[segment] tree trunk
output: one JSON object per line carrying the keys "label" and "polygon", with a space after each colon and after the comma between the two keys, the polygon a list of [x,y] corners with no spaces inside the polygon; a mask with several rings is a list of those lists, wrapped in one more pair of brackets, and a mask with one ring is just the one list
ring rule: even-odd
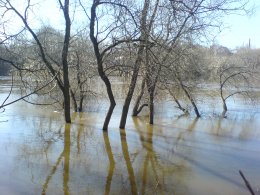
{"label": "tree trunk", "polygon": [[144,93],[145,83],[145,76],[142,81],[141,88],[141,90],[136,100],[133,110],[132,116],[137,116],[141,110],[139,109],[138,109],[142,98]]}
{"label": "tree trunk", "polygon": [[177,105],[177,107],[185,113],[185,114],[189,112],[186,110],[186,109],[182,107],[178,99],[174,96],[173,95],[174,100]]}
{"label": "tree trunk", "polygon": [[226,98],[224,98],[223,89],[223,85],[221,85],[220,89],[220,93],[222,101],[223,107],[223,112],[226,112],[227,110]]}
{"label": "tree trunk", "polygon": [[227,107],[226,101],[222,96],[221,99],[222,97],[223,106],[222,117],[225,118],[226,117]]}
{"label": "tree trunk", "polygon": [[[68,62],[67,60],[68,52],[70,37],[70,26],[71,28],[69,13],[69,0],[64,0],[64,6],[61,1],[59,1],[61,9],[62,9],[64,15],[65,21],[65,33],[63,46],[62,53],[63,78],[63,82],[58,75],[58,73],[54,68],[48,59],[47,59],[45,50],[39,39],[37,35],[28,23],[27,18],[16,9],[15,9],[9,1],[7,1],[7,3],[10,7],[9,9],[13,10],[16,14],[22,21],[25,26],[25,27],[30,33],[34,39],[35,40],[40,52],[40,56],[42,60],[50,72],[51,74],[55,79],[56,80],[59,87],[62,92],[64,100],[64,112],[65,120],[68,124],[69,123],[71,122],[70,109],[70,94],[69,90],[70,84],[69,86],[68,67]],[[30,8],[30,1],[28,1],[28,5],[27,9]]]}
{"label": "tree trunk", "polygon": [[149,108],[150,112],[149,117],[149,123],[152,124],[154,123],[154,90],[152,90],[150,91],[149,104]]}
{"label": "tree trunk", "polygon": [[134,91],[135,88],[138,75],[140,66],[141,66],[143,52],[144,50],[144,46],[142,45],[141,44],[138,51],[137,58],[135,64],[134,71],[133,69],[133,74],[131,80],[131,81],[127,95],[124,103],[121,117],[120,124],[119,128],[120,128],[124,129],[125,127],[127,116],[130,104]]}
{"label": "tree trunk", "polygon": [[190,101],[193,107],[197,117],[200,117],[201,116],[199,112],[195,102],[193,98],[189,93],[181,81],[179,80],[181,87]]}
{"label": "tree trunk", "polygon": [[110,103],[110,106],[105,119],[103,126],[103,130],[106,131],[108,128],[109,123],[115,106],[116,104],[111,86],[110,80],[109,80],[104,71],[103,66],[103,61],[102,56],[99,49],[99,44],[95,35],[95,28],[96,12],[96,8],[99,4],[99,1],[97,1],[93,0],[93,3],[91,9],[90,28],[90,38],[94,48],[95,56],[97,61],[98,71],[100,77],[103,81],[105,84],[106,88]]}
{"label": "tree trunk", "polygon": [[201,117],[201,116],[195,103],[193,99],[190,99],[191,102],[194,108],[194,110],[196,114],[197,117]]}
{"label": "tree trunk", "polygon": [[178,108],[184,112],[186,114],[188,114],[188,111],[184,108],[182,106],[179,101],[176,97],[175,94],[170,91],[170,89],[168,89],[168,91],[173,98],[175,102],[176,103]]}
{"label": "tree trunk", "polygon": [[[65,89],[69,87],[64,87],[64,95],[63,93],[64,99],[64,107],[65,119],[66,123],[71,123],[70,108],[70,96],[69,89]],[[66,83],[68,83],[67,81]]]}
{"label": "tree trunk", "polygon": [[69,14],[69,0],[64,0],[64,6],[62,6],[63,11],[66,25],[65,30],[64,44],[63,45],[62,55],[63,73],[64,91],[63,89],[64,103],[65,120],[67,123],[71,123],[70,108],[70,92],[69,90],[70,86],[69,82],[68,65],[68,53],[70,38],[70,30],[71,24]]}
{"label": "tree trunk", "polygon": [[81,95],[80,101],[79,105],[78,112],[82,112],[83,110],[83,106],[84,96]]}
{"label": "tree trunk", "polygon": [[[143,53],[145,48],[145,44],[142,42],[141,42],[138,49],[137,58],[135,62],[133,73],[131,80],[130,86],[124,103],[121,118],[119,128],[124,129],[125,127],[128,112],[130,103],[133,95],[136,84],[137,79],[143,56]],[[141,34],[140,39],[143,41],[147,42],[148,38],[147,25],[147,19],[148,11],[150,4],[150,0],[145,0],[142,12],[140,28],[141,28]]]}
{"label": "tree trunk", "polygon": [[70,92],[72,98],[74,110],[74,112],[78,112],[78,108],[77,101],[75,95],[75,94],[71,89]]}
{"label": "tree trunk", "polygon": [[114,109],[116,105],[116,104],[112,90],[110,81],[109,80],[106,76],[103,76],[103,80],[106,86],[107,90],[107,92],[110,102],[109,110],[108,110],[103,126],[103,130],[106,131],[107,131],[110,120]]}
{"label": "tree trunk", "polygon": [[224,98],[223,89],[223,85],[224,87],[223,82],[222,84],[220,79],[220,94],[223,106],[222,117],[225,118],[226,116],[227,109],[226,98]]}
{"label": "tree trunk", "polygon": [[227,101],[223,100],[223,111],[227,112],[225,111],[227,111],[227,107],[226,102]]}
{"label": "tree trunk", "polygon": [[77,104],[77,112],[82,112],[83,110],[83,103],[84,99],[85,95],[84,97],[83,87],[83,83],[81,81],[81,73],[82,75],[80,68],[80,58],[78,53],[76,51],[77,63],[76,65],[77,69],[77,82],[79,89],[79,107]]}

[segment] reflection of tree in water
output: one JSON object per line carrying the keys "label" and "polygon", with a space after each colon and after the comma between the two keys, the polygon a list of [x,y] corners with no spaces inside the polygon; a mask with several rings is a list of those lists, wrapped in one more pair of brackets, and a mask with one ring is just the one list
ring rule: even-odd
{"label": "reflection of tree in water", "polygon": [[199,118],[197,117],[194,119],[193,120],[187,128],[186,131],[180,131],[177,137],[177,144],[180,140],[184,140],[184,135],[187,133],[192,133],[194,130],[197,122]]}
{"label": "reflection of tree in water", "polygon": [[[183,152],[184,151],[181,152],[175,151],[175,156],[183,159],[191,165],[195,167],[198,169],[202,170],[215,177],[226,182],[234,185],[241,188],[242,186],[238,181],[237,183],[236,178],[232,178],[224,173],[217,171],[217,169],[211,167],[207,162],[205,163],[203,159],[200,159],[194,156],[193,152],[197,150],[203,149],[205,153],[205,151],[211,152],[212,154],[216,151],[210,147],[205,147],[210,144],[206,141],[202,139],[196,140],[198,139],[193,139],[185,140],[184,137],[185,135],[189,134],[189,136],[194,136],[195,130],[196,125],[198,121],[197,117],[189,124],[187,128],[183,129],[186,131],[180,131],[177,137],[176,141],[176,146],[179,146],[183,151],[183,148],[190,148],[191,146],[187,142],[192,141],[192,148]],[[217,136],[212,136],[218,141],[220,136],[224,136],[226,137],[232,133],[228,129],[222,128],[222,122],[226,119],[221,118],[220,117],[218,121],[213,121],[216,126],[209,127],[206,132],[202,131],[199,133],[207,135],[208,137],[208,134],[212,134]],[[234,129],[234,124],[228,125],[232,128],[230,130]],[[211,146],[215,145],[215,143],[210,143]],[[199,145],[202,144],[206,146],[202,147]],[[232,155],[228,157],[231,159]],[[208,133],[208,129],[209,129],[210,133]],[[218,148],[218,145],[214,146]],[[181,143],[179,142],[184,141]]]}
{"label": "reflection of tree in water", "polygon": [[157,157],[153,147],[153,126],[148,124],[144,124],[146,125],[146,133],[145,133],[141,130],[142,126],[138,123],[141,121],[137,118],[133,118],[133,120],[135,127],[139,134],[142,145],[146,150],[146,155],[144,158],[143,166],[142,185],[141,194],[145,194],[147,190],[146,190],[148,178],[147,178],[150,168],[148,171],[149,165],[150,162],[152,172],[154,176],[155,182],[152,191],[157,192],[158,188],[163,195],[163,191],[162,188],[164,184],[164,182],[161,183],[159,176],[157,172],[159,165]]}
{"label": "reflection of tree in water", "polygon": [[[52,118],[46,118],[46,120],[43,119],[39,120],[39,124],[34,124],[35,128],[37,125],[38,130],[36,132],[36,138],[40,140],[39,142],[42,143],[42,148],[46,156],[47,161],[48,161],[48,157],[47,153],[52,144],[57,141],[62,140],[63,135],[62,134],[62,125],[58,125],[57,121],[53,121]],[[55,127],[57,128],[52,128]],[[47,120],[49,121],[46,121]]]}
{"label": "reflection of tree in water", "polygon": [[[126,166],[131,189],[131,194],[138,194],[137,186],[135,176],[134,171],[131,160],[129,152],[128,145],[126,138],[126,133],[125,129],[121,129],[120,131],[121,145],[122,149],[123,157],[125,161]],[[103,132],[103,135],[105,146],[109,161],[109,165],[108,174],[106,180],[105,193],[103,194],[110,194],[110,191],[112,179],[114,172],[115,166],[115,162],[112,151],[109,139],[108,134],[107,132]]]}
{"label": "reflection of tree in water", "polygon": [[[60,195],[62,189],[65,195],[78,191],[92,193],[97,192],[104,189],[93,187],[92,181],[102,176],[98,174],[107,173],[107,181],[104,187],[107,193],[105,194],[109,194],[115,164],[109,140],[106,134],[104,134],[104,140],[100,140],[99,133],[94,133],[94,129],[90,128],[86,131],[86,114],[74,114],[73,124],[68,124],[64,127],[60,124],[50,118],[41,118],[32,122],[36,131],[26,139],[21,148],[21,151],[19,157],[26,160],[27,166],[32,174],[32,182],[37,184],[41,181],[39,185],[42,194],[59,193]],[[108,172],[103,172],[97,168],[100,158],[99,154],[103,156],[102,152],[109,155],[110,168]],[[86,180],[79,179],[72,180],[75,176],[83,178],[83,176]],[[97,186],[101,186],[104,180],[101,179],[97,184]],[[55,187],[55,183],[63,185],[61,186]],[[104,152],[103,143],[107,150]],[[39,161],[41,163],[40,167],[37,167]],[[44,171],[44,173],[39,174],[38,171]]]}
{"label": "reflection of tree in water", "polygon": [[131,190],[132,194],[137,194],[138,191],[137,190],[136,182],[134,172],[131,161],[129,153],[128,146],[126,138],[126,134],[125,129],[121,129],[120,132],[121,142],[122,150],[125,161],[127,167],[129,182],[130,180]]}
{"label": "reflection of tree in water", "polygon": [[[46,178],[45,182],[43,186],[42,195],[46,194],[47,189],[50,182],[53,176],[56,172],[58,168],[62,161],[63,161],[63,186],[64,194],[70,194],[69,184],[68,186],[69,181],[70,151],[71,140],[70,129],[71,128],[69,124],[68,123],[65,127],[64,136],[64,148],[63,150],[57,159],[49,174]],[[109,162],[109,166],[107,174],[104,192],[104,194],[110,194],[110,190],[114,172],[115,166],[115,161],[110,143],[109,137],[107,132],[103,132],[103,135],[104,143],[107,155]],[[130,154],[129,156],[128,147],[125,138],[122,134],[121,139],[121,144],[129,175],[130,182],[132,190],[132,194],[137,194],[136,182],[135,181],[134,173],[130,159]],[[80,155],[81,149],[81,143],[80,141],[84,127],[84,125],[80,123],[76,125],[78,126],[76,140],[77,154]],[[81,119],[82,115],[79,115],[79,119]]]}
{"label": "reflection of tree in water", "polygon": [[[167,190],[168,184],[165,183],[165,178],[166,174],[169,175],[173,175],[178,169],[183,168],[179,165],[173,164],[168,165],[168,166],[160,162],[160,158],[158,158],[158,154],[155,152],[153,144],[153,136],[154,132],[153,125],[147,124],[143,121],[138,118],[134,117],[133,120],[134,126],[135,124],[135,129],[138,131],[143,148],[146,150],[146,154],[144,158],[142,172],[143,170],[142,179],[142,183],[141,194],[152,193],[163,194],[167,193]],[[149,174],[153,174],[153,177],[149,176]],[[146,129],[145,133],[142,129]],[[172,189],[171,192],[173,192]],[[169,186],[172,187],[174,186]]]}
{"label": "reflection of tree in water", "polygon": [[109,167],[108,174],[106,180],[105,192],[104,194],[108,195],[110,193],[110,189],[113,175],[115,166],[115,162],[112,151],[108,135],[107,131],[103,131],[103,135],[105,146],[109,161]]}
{"label": "reflection of tree in water", "polygon": [[[44,154],[46,155],[47,165],[47,170],[40,167],[40,171],[44,170],[46,174],[41,174],[37,180],[43,181],[41,185],[42,189],[42,194],[47,194],[57,192],[61,193],[60,189],[66,194],[80,190],[81,188],[75,189],[75,186],[83,186],[82,191],[91,193],[103,191],[104,194],[112,194],[112,184],[116,186],[116,192],[136,194],[139,192],[145,193],[155,191],[161,194],[164,183],[162,180],[162,172],[169,171],[169,168],[163,168],[164,164],[160,166],[153,148],[153,130],[152,126],[143,126],[146,132],[139,132],[143,147],[146,151],[143,165],[140,166],[143,171],[141,177],[136,173],[133,164],[133,159],[128,147],[126,131],[121,129],[120,135],[122,155],[118,156],[125,161],[125,165],[123,169],[121,164],[117,167],[128,174],[128,187],[126,187],[124,181],[115,175],[117,156],[114,156],[109,138],[108,133],[104,132],[100,134],[103,138],[100,143],[100,137],[93,137],[99,134],[90,134],[95,131],[85,131],[86,124],[84,124],[85,118],[78,114],[74,116],[73,124],[60,128],[58,123],[54,120],[53,121],[49,118],[42,118],[41,121],[35,121],[34,125],[37,129],[33,138],[38,140],[33,145],[29,144],[24,144],[28,148],[27,153],[23,153],[28,160],[28,163],[39,160],[44,161]],[[97,154],[102,154],[101,158],[108,158],[108,163],[107,172],[100,171],[95,167],[99,164]],[[73,173],[79,173],[87,180],[71,181],[75,174]],[[100,180],[94,188],[92,181],[100,177],[104,178],[103,172],[106,176],[105,180]],[[39,173],[34,164],[29,168],[36,172],[32,175],[32,178],[37,178],[33,175]],[[64,186],[56,188],[54,186],[55,182]],[[138,181],[139,177],[142,181],[142,187],[138,190],[140,184]],[[82,168],[87,168],[86,174],[82,174]],[[86,132],[91,133],[84,137]],[[58,148],[58,152],[52,150]],[[141,128],[139,123],[136,127]],[[74,142],[76,148],[72,147]],[[139,155],[135,153],[135,158]],[[88,154],[95,154],[93,155],[85,156]],[[33,157],[29,159],[28,155]],[[57,181],[57,177],[61,179]],[[120,181],[124,182],[120,185]],[[97,149],[96,153],[93,150]],[[49,162],[48,158],[52,159]],[[90,182],[89,187],[87,182]],[[142,153],[141,158],[144,157]],[[82,161],[84,158],[86,161]],[[98,190],[97,186],[100,186]],[[88,143],[88,145],[83,145]]]}
{"label": "reflection of tree in water", "polygon": [[[78,129],[77,133],[78,131],[77,136],[77,153],[79,156],[81,149],[81,145],[80,141],[82,133],[84,128],[84,124],[80,124],[82,123],[78,124]],[[79,112],[79,119],[81,119],[84,115],[85,114],[81,112],[80,114]]]}
{"label": "reflection of tree in water", "polygon": [[66,124],[65,126],[64,135],[64,148],[62,152],[58,158],[55,164],[52,168],[50,173],[47,177],[43,186],[42,195],[45,195],[48,188],[48,185],[52,177],[55,173],[57,169],[57,168],[62,160],[62,158],[64,163],[63,170],[63,187],[64,193],[65,195],[70,194],[69,192],[69,188],[68,184],[69,180],[69,175],[70,157],[70,144],[71,146],[70,135],[71,126],[70,124]]}
{"label": "reflection of tree in water", "polygon": [[64,194],[69,194],[69,188],[68,184],[69,180],[69,174],[70,158],[70,147],[71,143],[70,138],[70,124],[66,124],[65,128],[64,137],[64,149],[63,153],[64,159],[64,165],[63,178]]}
{"label": "reflection of tree in water", "polygon": [[[58,167],[62,161],[63,158],[63,187],[64,195],[66,195],[70,194],[69,185],[69,180],[70,158],[71,138],[71,124],[66,124],[64,130],[64,145],[63,150],[59,156],[56,162],[52,168],[43,185],[42,191],[42,195],[45,195],[48,188],[48,185],[52,178],[52,177],[56,172]],[[83,125],[79,123],[78,127],[77,144],[77,149],[79,155],[80,153],[80,138],[83,128],[82,130]],[[74,121],[77,116],[76,112],[72,115],[72,118]],[[80,120],[83,115],[81,114],[80,114],[79,116]]]}
{"label": "reflection of tree in water", "polygon": [[[26,121],[26,125],[28,125],[29,129],[28,134],[24,135],[25,139],[22,144],[18,147],[19,149],[19,154],[17,158],[18,162],[22,159],[26,160],[29,167],[33,166],[32,158],[36,161],[40,161],[42,162],[44,158],[43,155],[45,155],[46,162],[47,164],[49,163],[48,152],[52,145],[57,142],[62,141],[63,137],[62,128],[63,125],[59,123],[59,122],[51,117],[30,117],[30,123]],[[33,126],[32,130],[30,132],[30,126]],[[32,177],[33,182],[35,182],[34,179],[33,174]]]}

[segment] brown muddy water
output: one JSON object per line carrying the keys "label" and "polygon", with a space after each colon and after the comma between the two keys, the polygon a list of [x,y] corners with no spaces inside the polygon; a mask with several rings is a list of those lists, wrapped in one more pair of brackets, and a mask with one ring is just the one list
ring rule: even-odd
{"label": "brown muddy water", "polygon": [[[126,130],[118,130],[121,108],[119,104],[113,116],[108,133],[101,130],[106,109],[102,108],[95,112],[81,113],[72,113],[73,123],[64,125],[62,113],[47,107],[39,107],[20,102],[7,107],[4,113],[0,113],[0,194],[10,195],[31,194],[73,194],[77,195],[90,194],[156,194],[235,195],[250,194],[238,172],[241,169],[256,193],[260,194],[260,112],[259,105],[252,108],[239,99],[231,105],[230,117],[223,119],[216,117],[208,117],[204,114],[203,118],[197,119],[192,116],[178,117],[173,109],[172,102],[162,102],[157,109],[158,113],[153,126],[148,124],[148,118],[144,116],[132,118],[129,115]],[[7,96],[8,86],[1,82],[0,93],[0,103]]]}

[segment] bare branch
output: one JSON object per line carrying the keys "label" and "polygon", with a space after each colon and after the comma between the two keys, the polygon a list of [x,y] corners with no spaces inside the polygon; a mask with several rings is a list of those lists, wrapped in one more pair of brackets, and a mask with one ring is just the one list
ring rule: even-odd
{"label": "bare branch", "polygon": [[58,75],[55,75],[51,80],[42,86],[30,93],[26,95],[24,95],[24,96],[17,99],[6,104],[2,104],[0,107],[0,109],[7,106],[17,102],[24,99],[25,98],[30,96],[38,92],[46,87],[56,79],[54,78]]}
{"label": "bare branch", "polygon": [[255,195],[255,194],[249,182],[245,177],[242,171],[240,170],[239,169],[239,173],[246,185],[246,186],[250,192],[252,194],[250,195]]}

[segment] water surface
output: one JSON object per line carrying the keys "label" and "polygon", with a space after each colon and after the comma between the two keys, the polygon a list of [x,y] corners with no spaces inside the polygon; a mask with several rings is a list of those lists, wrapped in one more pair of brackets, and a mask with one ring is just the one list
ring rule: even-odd
{"label": "water surface", "polygon": [[[197,119],[192,116],[179,117],[169,111],[164,113],[165,109],[171,107],[167,104],[157,109],[159,113],[156,117],[155,125],[149,125],[147,116],[135,117],[128,117],[127,128],[123,130],[118,129],[121,109],[119,105],[112,118],[109,131],[104,133],[101,129],[105,112],[72,113],[72,124],[64,124],[63,114],[47,107],[38,107],[22,102],[6,107],[6,111],[0,114],[0,149],[1,153],[0,164],[0,194],[16,195],[21,194],[133,194],[195,194],[199,195],[216,194],[232,194],[236,195],[249,194],[238,172],[242,170],[254,189],[260,188],[260,115],[258,109],[241,111],[242,106],[235,106],[228,114],[234,116],[224,119],[217,117],[204,117]],[[4,99],[8,92],[7,88],[1,88],[0,102]]]}

